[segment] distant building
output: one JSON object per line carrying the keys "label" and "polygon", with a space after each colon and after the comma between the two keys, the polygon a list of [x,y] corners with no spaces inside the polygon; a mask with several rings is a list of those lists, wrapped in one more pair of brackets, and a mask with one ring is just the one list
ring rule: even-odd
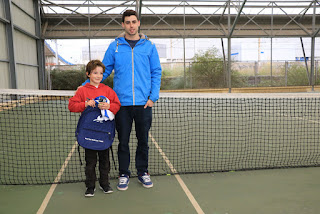
{"label": "distant building", "polygon": [[298,61],[305,61],[305,58],[308,62],[309,58],[310,57],[295,57],[295,60]]}
{"label": "distant building", "polygon": [[[45,42],[45,46],[44,44],[45,50],[45,66],[54,66],[58,64],[59,65],[72,65],[74,64],[66,60],[61,56],[58,54],[56,57],[56,52],[53,50],[49,44],[50,43]],[[58,56],[58,61],[57,59]]]}

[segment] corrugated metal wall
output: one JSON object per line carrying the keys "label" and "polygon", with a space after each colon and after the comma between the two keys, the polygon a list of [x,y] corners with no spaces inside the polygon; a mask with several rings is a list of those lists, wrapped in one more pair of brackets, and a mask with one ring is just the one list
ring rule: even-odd
{"label": "corrugated metal wall", "polygon": [[0,83],[0,88],[34,89],[45,89],[44,80],[44,74],[42,64],[43,54],[41,46],[40,31],[40,17],[38,9],[38,0],[0,0],[0,76],[1,74]]}
{"label": "corrugated metal wall", "polygon": [[[0,22],[0,77],[1,75],[0,82],[0,88],[9,88],[9,71],[8,54],[7,47],[8,49],[7,43],[6,26],[6,22],[5,24],[4,20]],[[5,19],[4,6],[3,0],[0,0],[0,17],[2,19],[0,20]]]}

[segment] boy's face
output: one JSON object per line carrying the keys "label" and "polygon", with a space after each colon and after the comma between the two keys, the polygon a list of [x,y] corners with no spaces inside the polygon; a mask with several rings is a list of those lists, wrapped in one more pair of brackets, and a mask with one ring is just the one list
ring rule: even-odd
{"label": "boy's face", "polygon": [[87,73],[87,77],[88,76],[90,80],[90,84],[96,86],[98,86],[100,83],[103,77],[103,68],[99,66],[98,66],[90,72],[90,74]]}
{"label": "boy's face", "polygon": [[138,29],[140,25],[140,22],[135,15],[130,15],[132,16],[127,16],[124,18],[124,22],[122,24],[123,29],[124,27],[125,32],[128,36],[132,37],[138,34]]}

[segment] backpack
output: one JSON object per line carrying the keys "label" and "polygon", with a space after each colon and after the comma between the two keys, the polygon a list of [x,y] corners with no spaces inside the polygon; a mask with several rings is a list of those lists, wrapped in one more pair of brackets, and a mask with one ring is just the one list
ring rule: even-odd
{"label": "backpack", "polygon": [[115,134],[115,120],[97,120],[97,118],[101,117],[101,111],[98,107],[97,103],[95,108],[89,106],[84,110],[79,119],[75,135],[77,139],[79,145],[84,148],[95,150],[104,150],[109,148],[112,144],[114,140]]}

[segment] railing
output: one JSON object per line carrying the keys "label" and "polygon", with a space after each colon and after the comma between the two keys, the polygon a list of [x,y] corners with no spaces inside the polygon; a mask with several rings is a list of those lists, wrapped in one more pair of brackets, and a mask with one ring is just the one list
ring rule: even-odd
{"label": "railing", "polygon": [[[270,61],[233,61],[231,69],[231,84],[232,88],[257,87],[275,87],[298,86],[306,86],[311,85],[309,82],[309,76],[311,72],[310,63],[308,63],[308,69],[306,69],[305,62],[301,61],[272,61],[272,68]],[[171,62],[161,63],[162,69],[162,78],[161,89],[167,90],[176,89],[191,89],[214,88],[227,88],[227,83],[226,66],[222,60],[216,60],[218,61],[196,62],[189,61],[185,63],[181,62]],[[52,71],[60,71],[60,73],[79,71],[80,75],[85,72],[85,68],[83,64],[78,65],[71,65],[47,66],[47,72],[49,89],[52,89],[52,78],[56,78],[51,73]],[[316,60],[315,62],[314,79],[314,85],[320,85],[320,61]],[[70,79],[71,83],[76,79]],[[55,75],[60,75],[56,72]]]}

